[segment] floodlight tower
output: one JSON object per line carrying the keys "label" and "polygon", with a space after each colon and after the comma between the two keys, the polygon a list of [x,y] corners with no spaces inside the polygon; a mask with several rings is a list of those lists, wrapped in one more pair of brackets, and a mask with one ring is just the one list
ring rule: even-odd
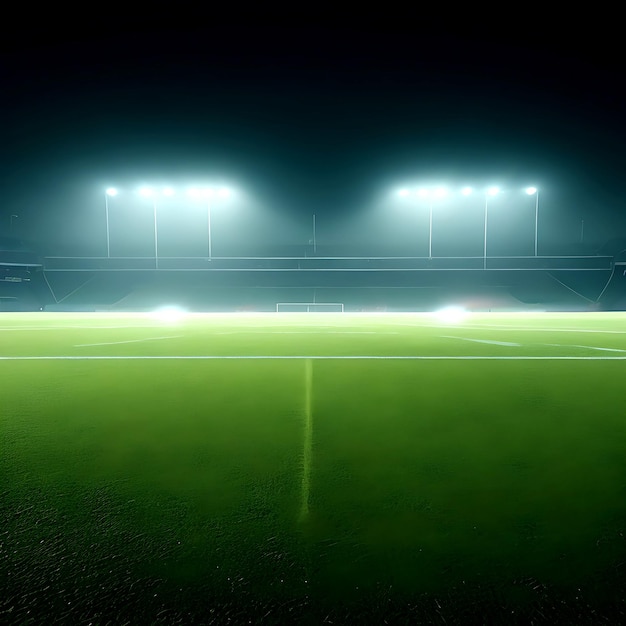
{"label": "floodlight tower", "polygon": [[488,213],[488,208],[489,198],[497,195],[500,191],[499,187],[493,186],[486,189],[485,200],[484,223],[484,258],[483,269],[486,270],[487,268],[487,235]]}
{"label": "floodlight tower", "polygon": [[152,188],[148,187],[143,187],[139,189],[139,194],[143,197],[148,199],[152,199],[153,209],[154,233],[155,268],[158,270],[158,240],[157,217],[157,212],[156,193]]}
{"label": "floodlight tower", "polygon": [[216,197],[223,198],[227,198],[231,196],[231,190],[226,187],[206,187],[204,188],[193,188],[189,190],[188,195],[192,198],[206,200],[207,206],[208,232],[208,259],[212,260],[212,241],[211,216],[212,200]]}
{"label": "floodlight tower", "polygon": [[108,187],[105,192],[105,205],[106,227],[106,235],[107,253],[107,257],[110,257],[110,243],[109,220],[109,198],[117,196],[119,192],[116,188],[112,187]]}
{"label": "floodlight tower", "polygon": [[535,257],[538,256],[538,219],[539,197],[539,191],[536,187],[530,186],[525,189],[525,193],[530,196],[535,195],[535,222],[534,245],[534,253]]}
{"label": "floodlight tower", "polygon": [[[433,229],[433,200],[443,198],[447,196],[448,192],[444,187],[440,187],[433,189],[419,188],[415,193],[419,199],[428,200],[429,214],[429,233],[428,256],[429,260],[433,259],[432,251]],[[397,191],[397,195],[403,199],[412,195],[411,189],[403,188]]]}

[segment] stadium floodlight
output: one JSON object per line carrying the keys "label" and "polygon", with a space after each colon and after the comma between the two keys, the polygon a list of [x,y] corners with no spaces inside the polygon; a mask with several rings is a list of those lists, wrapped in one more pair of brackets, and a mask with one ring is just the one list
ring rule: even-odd
{"label": "stadium floodlight", "polygon": [[106,232],[106,240],[107,258],[111,257],[110,256],[110,240],[109,217],[109,199],[118,195],[118,188],[110,187],[105,190],[105,210]]}
{"label": "stadium floodlight", "polygon": [[175,195],[175,190],[171,187],[164,187],[162,191],[162,195],[167,197],[171,197]]}
{"label": "stadium floodlight", "polygon": [[468,196],[472,194],[473,192],[473,188],[468,186],[466,186],[461,189],[461,194],[464,196]]}
{"label": "stadium floodlight", "polygon": [[524,190],[526,194],[530,196],[535,195],[535,222],[534,245],[534,253],[535,257],[538,256],[538,219],[539,197],[539,190],[533,186],[529,186]]}
{"label": "stadium floodlight", "polygon": [[500,188],[496,186],[491,186],[487,188],[485,195],[484,225],[484,246],[483,269],[486,270],[487,268],[487,235],[488,213],[488,205],[490,197],[494,197],[500,192]]}
{"label": "stadium floodlight", "polygon": [[152,187],[146,186],[142,186],[138,191],[139,195],[147,199],[151,198],[153,207],[154,236],[155,265],[155,269],[158,269],[158,238],[157,215],[157,206],[156,197],[157,195]]}
{"label": "stadium floodlight", "polygon": [[422,200],[428,200],[429,214],[429,231],[428,256],[429,260],[432,260],[433,210],[433,200],[439,200],[445,198],[449,193],[447,188],[442,186],[434,188],[422,187],[413,190],[406,188],[402,188],[396,191],[396,195],[402,198],[404,198],[415,195],[418,198]]}
{"label": "stadium floodlight", "polygon": [[223,186],[208,186],[204,187],[195,187],[188,189],[188,196],[196,200],[201,199],[207,202],[208,233],[208,259],[212,260],[212,241],[211,216],[212,200],[217,197],[223,199],[231,197],[234,194],[230,188]]}

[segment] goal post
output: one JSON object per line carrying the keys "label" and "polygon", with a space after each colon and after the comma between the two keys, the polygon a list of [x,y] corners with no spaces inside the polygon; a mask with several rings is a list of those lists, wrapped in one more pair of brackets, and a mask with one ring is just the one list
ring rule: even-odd
{"label": "goal post", "polygon": [[308,313],[327,312],[344,312],[344,304],[342,303],[299,302],[280,302],[276,304],[276,312],[304,312]]}

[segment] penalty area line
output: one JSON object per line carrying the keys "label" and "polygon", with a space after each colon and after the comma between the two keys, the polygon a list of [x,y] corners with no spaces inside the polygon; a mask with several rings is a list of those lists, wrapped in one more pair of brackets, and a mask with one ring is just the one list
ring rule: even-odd
{"label": "penalty area line", "polygon": [[72,360],[82,361],[87,360],[296,360],[300,359],[323,360],[421,360],[428,361],[439,360],[444,361],[463,360],[538,361],[566,360],[570,361],[587,360],[626,360],[626,356],[609,356],[591,355],[587,356],[573,355],[566,356],[552,355],[505,356],[485,355],[335,355],[143,355],[52,355],[30,356],[0,356],[0,361],[21,361]]}

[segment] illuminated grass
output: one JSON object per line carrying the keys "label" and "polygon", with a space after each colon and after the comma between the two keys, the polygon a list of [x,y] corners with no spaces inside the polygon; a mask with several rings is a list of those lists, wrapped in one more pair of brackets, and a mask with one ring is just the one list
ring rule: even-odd
{"label": "illuminated grass", "polygon": [[623,536],[626,526],[626,423],[622,411],[625,363],[598,349],[626,350],[626,317],[619,315],[473,316],[459,325],[440,324],[427,316],[282,315],[252,316],[194,316],[172,325],[142,316],[41,315],[0,316],[0,356],[77,355],[361,355],[606,356],[599,361],[538,361],[232,360],[0,361],[0,473],[3,477],[1,566],[8,585],[0,609],[20,624],[33,615],[38,622],[71,621],[84,614],[97,621],[155,622],[160,611],[173,623],[190,620],[216,607],[222,618],[269,614],[278,622],[295,615],[340,614],[376,602],[381,615],[417,602],[426,617],[433,597],[454,617],[466,610],[497,612],[512,607],[529,615],[562,598],[567,605],[577,593],[591,610],[615,610],[626,552]]}

